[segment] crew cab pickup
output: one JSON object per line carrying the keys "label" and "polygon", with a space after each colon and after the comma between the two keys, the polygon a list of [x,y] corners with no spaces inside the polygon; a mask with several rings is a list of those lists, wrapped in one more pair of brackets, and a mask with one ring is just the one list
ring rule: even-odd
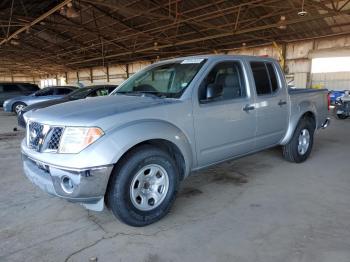
{"label": "crew cab pickup", "polygon": [[313,144],[315,131],[329,125],[327,90],[289,90],[278,62],[269,58],[242,56],[215,55],[178,58],[153,64],[133,75],[108,96],[70,102],[28,112],[24,116],[26,123],[26,136],[21,146],[24,171],[27,177],[44,191],[68,200],[81,203],[89,209],[100,211],[106,204],[121,221],[133,226],[145,226],[158,220],[167,214],[175,198],[180,182],[192,172],[227,160],[237,158],[281,144],[284,158],[295,163],[303,162],[309,157]]}

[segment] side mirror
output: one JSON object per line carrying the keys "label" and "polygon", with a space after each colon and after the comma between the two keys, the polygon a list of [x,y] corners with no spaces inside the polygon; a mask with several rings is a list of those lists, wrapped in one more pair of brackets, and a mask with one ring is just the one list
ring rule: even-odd
{"label": "side mirror", "polygon": [[206,100],[211,100],[219,97],[222,96],[223,92],[223,88],[222,85],[214,84],[208,84],[208,86],[206,88]]}

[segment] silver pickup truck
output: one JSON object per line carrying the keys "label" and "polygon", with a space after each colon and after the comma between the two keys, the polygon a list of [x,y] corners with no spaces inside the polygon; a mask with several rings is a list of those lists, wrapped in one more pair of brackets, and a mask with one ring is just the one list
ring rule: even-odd
{"label": "silver pickup truck", "polygon": [[284,159],[298,163],[305,161],[311,152],[315,130],[326,127],[329,123],[326,90],[288,90],[285,79],[278,62],[269,58],[223,55],[219,56],[199,56],[179,58],[156,63],[133,75],[109,96],[69,102],[25,113],[26,135],[21,147],[24,170],[27,177],[44,191],[70,201],[82,203],[86,208],[98,211],[102,210],[106,204],[119,219],[132,226],[144,226],[160,219],[167,214],[174,201],[181,181],[194,171],[231,159],[240,157],[282,144]]}

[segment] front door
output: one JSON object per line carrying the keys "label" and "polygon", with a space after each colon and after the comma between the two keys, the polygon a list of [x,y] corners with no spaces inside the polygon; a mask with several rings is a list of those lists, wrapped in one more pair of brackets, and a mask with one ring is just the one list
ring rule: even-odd
{"label": "front door", "polygon": [[[256,114],[255,110],[247,110],[246,106],[252,103],[247,81],[244,72],[242,63],[239,61],[227,61],[215,64],[200,85],[198,89],[198,97],[194,95],[194,122],[196,141],[197,158],[199,167],[203,167],[210,164],[252,151],[255,149]],[[207,87],[209,86],[221,89],[221,94],[217,97],[208,100]]]}

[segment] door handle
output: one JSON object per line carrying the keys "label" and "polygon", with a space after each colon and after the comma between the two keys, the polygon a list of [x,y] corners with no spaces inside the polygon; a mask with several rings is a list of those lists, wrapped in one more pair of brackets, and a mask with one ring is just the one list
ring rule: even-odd
{"label": "door handle", "polygon": [[249,105],[248,104],[244,106],[243,111],[248,112],[251,110],[254,110],[255,108],[255,106]]}
{"label": "door handle", "polygon": [[282,100],[281,99],[278,103],[279,107],[280,106],[287,104],[287,102]]}

